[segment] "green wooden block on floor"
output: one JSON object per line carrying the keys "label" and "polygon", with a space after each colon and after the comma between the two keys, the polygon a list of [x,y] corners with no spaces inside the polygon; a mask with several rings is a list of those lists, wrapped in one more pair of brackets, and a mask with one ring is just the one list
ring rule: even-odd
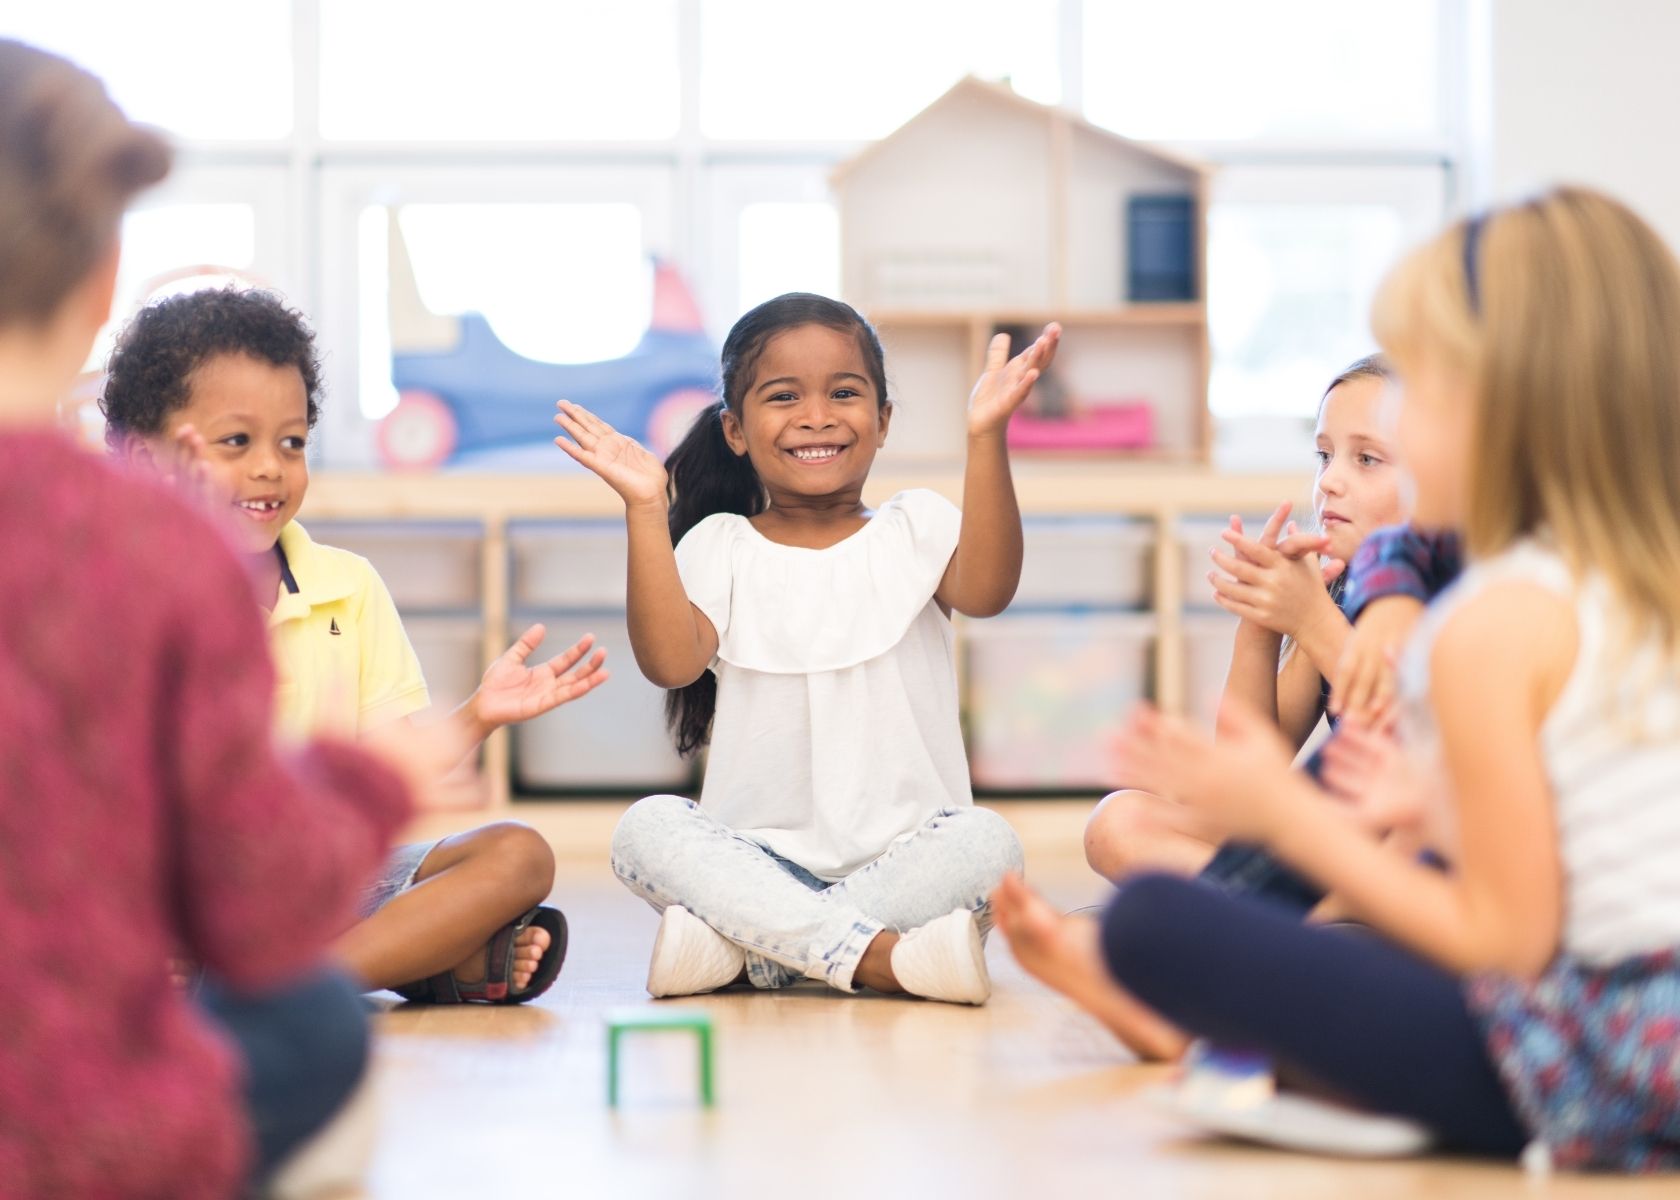
{"label": "green wooden block on floor", "polygon": [[713,1073],[713,1025],[711,1015],[701,1010],[648,1006],[637,1008],[612,1010],[605,1014],[608,1048],[608,1105],[617,1108],[620,1094],[620,1042],[626,1034],[644,1032],[693,1032],[698,1044],[701,1103],[710,1109],[715,1103]]}

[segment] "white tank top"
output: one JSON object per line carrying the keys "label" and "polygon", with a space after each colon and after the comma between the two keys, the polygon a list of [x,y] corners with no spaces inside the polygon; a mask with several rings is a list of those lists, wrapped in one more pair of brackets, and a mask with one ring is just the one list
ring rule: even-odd
{"label": "white tank top", "polygon": [[1575,579],[1559,555],[1536,541],[1527,541],[1473,566],[1426,616],[1401,668],[1409,732],[1417,736],[1414,745],[1439,765],[1439,745],[1427,703],[1429,654],[1438,631],[1459,607],[1494,583],[1521,581],[1536,584],[1563,597],[1575,607],[1579,650],[1569,679],[1541,725],[1541,751],[1553,795],[1565,889],[1562,950],[1594,965],[1609,965],[1633,956],[1680,946],[1680,665],[1665,657],[1653,636],[1628,653],[1620,644],[1616,602],[1603,578]]}

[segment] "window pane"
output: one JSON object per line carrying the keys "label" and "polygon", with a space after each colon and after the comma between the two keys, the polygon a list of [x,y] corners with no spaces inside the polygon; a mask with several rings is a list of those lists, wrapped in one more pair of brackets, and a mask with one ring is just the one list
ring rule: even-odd
{"label": "window pane", "polygon": [[321,6],[321,126],[326,138],[411,140],[628,139],[667,137],[677,132],[679,105],[675,0],[616,0],[609,4],[587,4],[577,0],[489,0],[466,9],[455,0],[362,0],[356,3],[328,3]]}
{"label": "window pane", "polygon": [[130,212],[124,217],[122,248],[112,320],[95,343],[89,362],[90,369],[102,369],[121,327],[142,303],[165,296],[224,284],[243,277],[255,262],[256,214],[252,206],[238,203],[183,203],[149,207]]}
{"label": "window pane", "polygon": [[1375,205],[1300,204],[1215,207],[1210,220],[1210,320],[1214,359],[1210,391],[1211,408],[1220,417],[1273,413],[1311,415],[1324,385],[1337,368],[1373,350],[1367,312],[1375,287],[1404,246],[1404,226],[1395,210]]}
{"label": "window pane", "polygon": [[1216,417],[1278,416],[1311,419],[1327,380],[1355,358],[1374,351],[1368,309],[1378,283],[1406,249],[1434,230],[1444,216],[1444,181],[1438,168],[1230,168],[1218,177],[1210,216],[1209,313],[1213,358],[1209,403]]}
{"label": "window pane", "polygon": [[765,300],[789,291],[803,291],[838,297],[840,289],[839,225],[835,206],[825,203],[756,203],[745,206],[740,215],[739,307],[742,312]]}
{"label": "window pane", "polygon": [[0,35],[18,38],[62,55],[102,77],[113,97],[132,119],[158,125],[185,139],[274,139],[291,132],[293,103],[290,6],[287,0],[150,0],[119,5],[108,0],[54,0],[50,3],[6,5],[0,13]]}
{"label": "window pane", "polygon": [[1164,139],[1329,138],[1425,138],[1441,132],[1438,6],[1431,0],[1269,0],[1087,0],[1084,10],[1084,83],[1087,116],[1130,136]]}
{"label": "window pane", "polygon": [[[462,353],[473,357],[461,369],[493,385],[513,376],[541,374],[541,365],[614,360],[634,349],[648,325],[652,295],[640,210],[629,203],[525,204],[409,204],[399,210],[400,245],[410,258],[419,301],[405,292],[406,273],[391,261],[387,208],[364,209],[360,224],[361,408],[370,419],[384,416],[397,403],[392,381],[393,354]],[[463,344],[457,317],[482,315],[496,344]],[[548,408],[565,393],[557,391],[545,400]]]}
{"label": "window pane", "polygon": [[725,138],[786,139],[869,139],[888,134],[966,74],[1011,79],[1017,91],[1036,100],[1053,103],[1060,98],[1055,0],[856,0],[846,4],[760,0],[702,0],[701,124],[706,135]]}

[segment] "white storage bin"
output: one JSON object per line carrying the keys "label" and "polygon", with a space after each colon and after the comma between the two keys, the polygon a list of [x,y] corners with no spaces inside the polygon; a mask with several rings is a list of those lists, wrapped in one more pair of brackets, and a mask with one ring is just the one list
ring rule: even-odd
{"label": "white storage bin", "polygon": [[[1184,518],[1179,521],[1177,531],[1181,561],[1184,602],[1185,608],[1223,613],[1213,599],[1212,587],[1207,578],[1208,572],[1215,568],[1209,553],[1212,549],[1230,550],[1221,536],[1229,526],[1229,516]],[[1242,517],[1245,533],[1255,537],[1263,528],[1270,514],[1249,514]]]}
{"label": "white storage bin", "polygon": [[623,610],[627,601],[626,589],[628,542],[624,521],[618,519],[556,522],[511,522],[508,533],[511,569],[511,602],[514,607],[545,610],[574,609]]}
{"label": "white storage bin", "polygon": [[526,612],[513,618],[516,633],[537,620],[545,624],[548,634],[532,660],[554,656],[586,632],[594,632],[598,646],[608,649],[607,665],[613,676],[589,694],[513,729],[513,752],[516,784],[523,790],[626,791],[643,794],[687,790],[695,780],[695,768],[676,754],[663,717],[666,692],[649,683],[635,667],[624,613]]}
{"label": "white storage bin", "polygon": [[1101,791],[1115,784],[1111,740],[1135,704],[1149,695],[1150,663],[1156,628],[1152,615],[1125,613],[1070,613],[1004,617],[967,624],[969,750],[974,786],[993,791]]}
{"label": "white storage bin", "polygon": [[1154,534],[1151,522],[1112,518],[1043,517],[1023,521],[1024,557],[1021,581],[1011,606],[1017,608],[1081,608],[1138,609],[1147,607],[1152,590]]}
{"label": "white storage bin", "polygon": [[449,712],[469,697],[478,686],[484,672],[482,629],[476,618],[420,616],[404,619],[404,628],[422,667],[433,707],[440,714]]}
{"label": "white storage bin", "polygon": [[1240,621],[1233,615],[1219,611],[1214,612],[1186,614],[1181,624],[1187,716],[1209,731],[1214,727],[1231,661],[1235,635]]}
{"label": "white storage bin", "polygon": [[390,592],[400,612],[439,611],[476,611],[481,605],[482,527],[472,522],[421,522],[305,521],[305,526],[314,541],[348,550],[369,559]]}

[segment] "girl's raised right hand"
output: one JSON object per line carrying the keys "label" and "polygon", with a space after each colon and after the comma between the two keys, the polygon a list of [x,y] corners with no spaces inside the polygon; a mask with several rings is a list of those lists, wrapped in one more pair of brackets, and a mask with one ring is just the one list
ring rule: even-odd
{"label": "girl's raised right hand", "polygon": [[668,476],[663,464],[648,450],[581,406],[562,400],[557,403],[559,411],[554,419],[570,437],[555,437],[555,443],[576,461],[599,476],[618,493],[628,506],[666,502]]}

